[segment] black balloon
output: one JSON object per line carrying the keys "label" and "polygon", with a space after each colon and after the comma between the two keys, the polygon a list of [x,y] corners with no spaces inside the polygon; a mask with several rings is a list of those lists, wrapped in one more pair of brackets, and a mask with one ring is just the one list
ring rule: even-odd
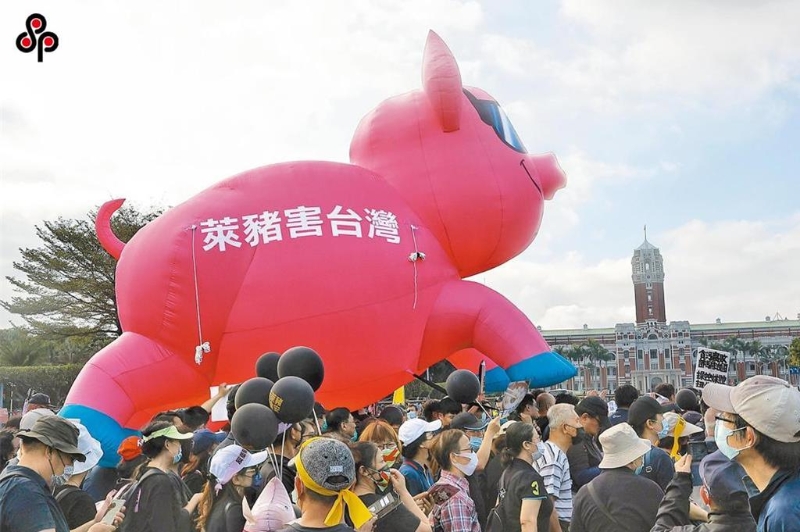
{"label": "black balloon", "polygon": [[314,391],[309,383],[299,377],[287,376],[279,379],[272,388],[270,395],[269,405],[279,420],[285,423],[296,423],[311,416],[314,406]]}
{"label": "black balloon", "polygon": [[277,369],[278,362],[281,354],[274,352],[269,352],[261,355],[258,359],[255,366],[256,374],[258,377],[262,377],[270,380],[274,382],[279,379]]}
{"label": "black balloon", "polygon": [[453,372],[447,379],[445,384],[445,388],[449,397],[462,404],[471,403],[475,401],[480,393],[480,382],[477,376],[468,370],[461,369]]}
{"label": "black balloon", "polygon": [[302,379],[309,383],[314,391],[318,390],[322,383],[324,378],[324,366],[321,357],[313,350],[307,347],[300,346],[289,349],[280,356],[277,367],[279,377],[294,376]]}
{"label": "black balloon", "polygon": [[246,381],[240,385],[236,393],[235,400],[235,406],[237,409],[247,404],[254,403],[261,404],[265,406],[269,406],[269,395],[274,383],[268,379],[260,377],[254,377]]}
{"label": "black balloon", "polygon": [[274,412],[264,405],[256,403],[250,403],[244,405],[235,412],[231,421],[231,432],[237,443],[248,450],[255,451],[262,450],[270,446],[275,440],[278,433],[278,420]]}

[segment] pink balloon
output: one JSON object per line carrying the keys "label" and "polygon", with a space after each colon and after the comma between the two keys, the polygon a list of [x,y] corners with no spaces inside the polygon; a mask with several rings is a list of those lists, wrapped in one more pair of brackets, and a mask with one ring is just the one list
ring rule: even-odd
{"label": "pink balloon", "polygon": [[255,362],[265,350],[283,351],[297,345],[309,346],[324,359],[325,379],[315,398],[327,406],[361,407],[383,397],[445,357],[472,367],[478,360],[488,360],[487,383],[527,379],[534,385],[556,384],[576,374],[573,366],[552,352],[533,324],[507,299],[483,285],[461,279],[502,264],[525,250],[538,232],[544,204],[566,180],[553,155],[529,156],[499,105],[482,89],[462,87],[458,65],[444,42],[431,31],[423,57],[423,88],[385,101],[361,120],[350,146],[351,164],[310,161],[290,162],[262,167],[228,178],[164,213],[123,245],[109,229],[109,218],[122,201],[109,202],[97,216],[98,235],[105,248],[119,259],[115,284],[123,335],[87,362],[68,396],[66,409],[107,436],[103,443],[111,458],[126,429],[137,429],[159,410],[204,402],[211,384],[241,382],[251,377]]}

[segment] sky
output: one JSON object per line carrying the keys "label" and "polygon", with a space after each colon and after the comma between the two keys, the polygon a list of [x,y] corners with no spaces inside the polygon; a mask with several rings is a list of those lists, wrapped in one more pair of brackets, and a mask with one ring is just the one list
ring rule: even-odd
{"label": "sky", "polygon": [[[38,246],[34,226],[50,219],[80,217],[109,199],[123,197],[138,207],[176,205],[216,182],[247,169],[282,161],[315,159],[347,162],[350,139],[359,119],[382,100],[420,87],[422,51],[429,28],[446,40],[459,63],[464,84],[483,88],[501,103],[530,152],[555,152],[569,182],[547,205],[538,238],[518,258],[474,278],[506,296],[543,329],[611,326],[635,320],[630,259],[645,237],[660,249],[664,258],[667,319],[700,323],[762,320],[776,314],[793,319],[800,317],[800,36],[799,1],[527,1],[387,0],[353,1],[58,1],[0,3],[0,112],[0,300],[14,294],[7,280],[22,248]],[[44,15],[60,46],[38,63],[34,54],[19,53],[14,43],[34,9]],[[23,321],[0,309],[0,328]]]}

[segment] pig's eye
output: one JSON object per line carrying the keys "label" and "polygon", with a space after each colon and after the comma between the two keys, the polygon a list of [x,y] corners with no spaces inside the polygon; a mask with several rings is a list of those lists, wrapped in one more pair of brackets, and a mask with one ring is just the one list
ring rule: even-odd
{"label": "pig's eye", "polygon": [[464,93],[475,108],[483,122],[492,127],[499,138],[508,146],[518,152],[523,153],[527,152],[519,136],[505,113],[496,101],[488,100],[482,100],[478,99],[468,91],[464,89]]}

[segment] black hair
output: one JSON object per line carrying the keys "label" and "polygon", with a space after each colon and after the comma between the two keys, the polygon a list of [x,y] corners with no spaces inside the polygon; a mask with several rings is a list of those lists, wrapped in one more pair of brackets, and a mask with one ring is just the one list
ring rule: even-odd
{"label": "black hair", "polygon": [[[749,426],[755,432],[756,438],[756,442],[753,448],[765,461],[769,465],[776,468],[781,469],[797,470],[800,466],[800,442],[780,442],[764,434],[750,424],[741,417],[737,415],[735,421],[735,425],[736,429],[742,429]],[[744,438],[744,430],[739,430],[739,437]]]}
{"label": "black hair", "polygon": [[515,410],[519,415],[529,406],[534,405],[535,399],[533,395],[529,393],[527,393],[519,404]]}
{"label": "black hair", "polygon": [[614,399],[618,408],[629,408],[632,404],[639,396],[639,391],[633,386],[629,384],[622,384],[615,389],[614,394]]}
{"label": "black hair", "polygon": [[570,393],[566,392],[556,396],[556,404],[570,404],[575,406],[579,403],[579,399],[574,395]]}
{"label": "black hair", "polygon": [[440,412],[444,414],[451,414],[455,415],[462,412],[462,405],[453,399],[449,397],[444,397],[440,402]]}
{"label": "black hair", "polygon": [[424,418],[427,422],[432,422],[435,418],[435,414],[442,412],[441,405],[441,401],[434,399],[432,399],[425,402],[422,406],[422,414]]}
{"label": "black hair", "polygon": [[401,456],[408,459],[413,459],[419,451],[420,447],[427,439],[427,433],[423,433],[421,436],[412,442],[406,445],[405,444],[401,446]]}
{"label": "black hair", "polygon": [[369,469],[374,469],[373,466],[380,451],[378,447],[375,443],[368,441],[360,441],[349,445],[354,458],[356,475],[358,473],[358,469],[363,466]]}
{"label": "black hair", "polygon": [[386,421],[389,425],[394,426],[400,426],[403,422],[403,413],[397,406],[389,405],[382,410],[378,418]]}
{"label": "black hair", "polygon": [[506,438],[506,446],[501,455],[501,462],[504,467],[508,466],[523,450],[523,443],[532,441],[534,429],[532,424],[519,422],[514,423],[507,427],[505,434]]}
{"label": "black hair", "polygon": [[141,454],[130,460],[121,459],[116,468],[118,479],[133,479],[136,471],[138,467],[149,462],[149,458],[142,454]]}
{"label": "black hair", "polygon": [[[141,446],[142,454],[151,459],[156,458],[165,448],[168,437],[160,436],[143,442]],[[152,421],[142,429],[142,435],[145,437],[157,431],[173,426],[172,421]]]}
{"label": "black hair", "polygon": [[241,385],[242,384],[238,384],[230,387],[227,397],[226,408],[228,420],[232,420],[232,418],[236,410],[235,401],[235,397],[238,390]]}
{"label": "black hair", "polygon": [[151,423],[158,422],[168,422],[173,425],[175,424],[174,420],[177,416],[183,424],[184,420],[183,415],[183,410],[170,410],[164,411],[158,413],[151,419]]}
{"label": "black hair", "polygon": [[208,422],[210,415],[202,406],[192,406],[183,410],[182,417],[183,422],[186,427],[193,431],[197,430]]}
{"label": "black hair", "polygon": [[325,418],[329,433],[330,432],[340,430],[342,425],[347,422],[351,415],[350,411],[346,408],[341,407],[332,409]]}
{"label": "black hair", "polygon": [[17,415],[8,418],[4,425],[4,429],[8,429],[17,432],[20,428],[20,424],[22,416]]}
{"label": "black hair", "polygon": [[672,398],[675,394],[675,388],[673,384],[667,383],[661,383],[655,387],[654,392],[668,399]]}
{"label": "black hair", "polygon": [[4,469],[8,462],[14,454],[13,440],[15,436],[10,430],[0,430],[0,472]]}

